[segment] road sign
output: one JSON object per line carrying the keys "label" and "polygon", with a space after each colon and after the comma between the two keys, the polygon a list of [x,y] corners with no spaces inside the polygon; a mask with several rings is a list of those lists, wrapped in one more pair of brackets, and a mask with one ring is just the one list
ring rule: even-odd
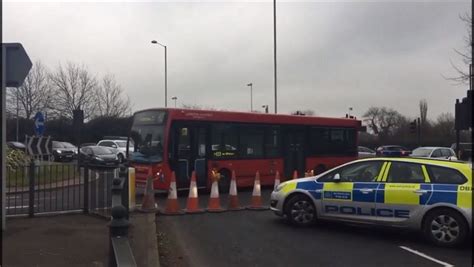
{"label": "road sign", "polygon": [[52,152],[52,142],[50,142],[50,136],[46,137],[41,136],[37,137],[33,136],[26,136],[26,143],[27,151],[30,156],[43,156],[50,155]]}
{"label": "road sign", "polygon": [[0,205],[2,210],[1,215],[2,230],[5,230],[5,221],[6,211],[5,204],[6,197],[5,193],[6,183],[6,164],[5,160],[6,156],[6,120],[4,114],[6,114],[6,87],[20,87],[28,74],[32,66],[32,63],[23,47],[20,43],[2,43],[2,59],[1,64],[2,68],[2,72],[0,96],[0,110],[2,115],[0,119],[1,123],[0,140],[0,159],[1,201]]}
{"label": "road sign", "polygon": [[44,132],[44,117],[42,113],[41,112],[37,112],[35,115],[34,120],[35,134],[38,136],[42,136]]}
{"label": "road sign", "polygon": [[26,52],[23,47],[21,43],[3,43],[2,46],[2,53],[4,50],[4,54],[7,65],[6,64],[5,75],[6,87],[20,87],[28,74],[32,66],[32,63]]}

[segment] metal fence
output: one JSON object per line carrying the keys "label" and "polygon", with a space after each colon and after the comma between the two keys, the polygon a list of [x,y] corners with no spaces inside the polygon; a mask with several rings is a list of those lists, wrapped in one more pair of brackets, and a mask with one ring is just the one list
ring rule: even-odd
{"label": "metal fence", "polygon": [[20,215],[25,215],[34,216],[35,214],[50,213],[73,212],[81,211],[100,215],[110,217],[111,197],[110,192],[113,178],[117,176],[117,169],[94,169],[87,166],[79,168],[77,164],[73,163],[61,163],[39,162],[32,161],[27,165],[7,168],[6,195],[6,208],[7,216]]}

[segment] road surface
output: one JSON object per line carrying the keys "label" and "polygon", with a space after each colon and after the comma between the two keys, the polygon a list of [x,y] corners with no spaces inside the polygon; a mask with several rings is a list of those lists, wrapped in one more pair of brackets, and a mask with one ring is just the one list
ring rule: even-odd
{"label": "road surface", "polygon": [[[445,265],[464,266],[471,266],[472,262],[471,244],[457,249],[440,248],[427,243],[418,233],[382,228],[326,222],[322,222],[307,228],[295,228],[269,211],[248,211],[243,211],[212,214],[207,213],[194,215],[172,216],[157,215],[157,228],[159,235],[162,266],[169,266],[441,266]],[[251,190],[239,194],[241,201],[247,203],[251,197]],[[263,199],[268,202],[270,190],[264,190]],[[208,195],[201,196],[201,205],[205,207]],[[165,199],[159,198],[158,204],[163,207]],[[182,208],[186,200],[183,195],[180,199]],[[225,196],[220,200],[225,205]]]}

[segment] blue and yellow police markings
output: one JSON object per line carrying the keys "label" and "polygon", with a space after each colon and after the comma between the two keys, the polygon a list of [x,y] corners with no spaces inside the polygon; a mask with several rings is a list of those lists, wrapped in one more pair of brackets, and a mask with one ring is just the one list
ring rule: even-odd
{"label": "blue and yellow police markings", "polygon": [[342,182],[340,183],[324,183],[323,190],[323,199],[339,200],[344,201],[352,201],[352,195],[354,184],[355,183],[350,183]]}
{"label": "blue and yellow police markings", "polygon": [[462,208],[472,208],[472,187],[468,185],[459,185],[457,191],[457,205]]}

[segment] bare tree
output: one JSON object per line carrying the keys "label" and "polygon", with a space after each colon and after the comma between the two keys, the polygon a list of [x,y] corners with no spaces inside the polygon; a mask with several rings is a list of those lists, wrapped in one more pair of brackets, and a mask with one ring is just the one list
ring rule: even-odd
{"label": "bare tree", "polygon": [[102,78],[101,83],[97,90],[96,98],[97,108],[97,115],[105,117],[123,117],[131,114],[131,105],[130,100],[128,96],[124,95],[122,87],[118,85],[113,75],[107,75]]}
{"label": "bare tree", "polygon": [[454,129],[455,119],[452,113],[443,113],[438,116],[436,123],[433,128],[434,132],[436,132],[437,136],[441,136],[442,137],[447,138],[453,135],[454,135]]}
{"label": "bare tree", "polygon": [[21,87],[8,89],[7,98],[7,105],[10,113],[16,114],[17,104],[18,103],[19,114],[29,120],[36,112],[41,111],[45,112],[48,110],[53,94],[48,72],[45,66],[40,61],[34,62],[34,64]]}
{"label": "bare tree", "polygon": [[92,118],[95,114],[97,105],[96,101],[97,85],[97,79],[83,66],[68,62],[64,68],[62,65],[58,65],[56,72],[50,75],[50,77],[55,93],[54,110],[63,116],[71,118],[73,117],[73,110],[78,109],[84,109],[84,118]]}
{"label": "bare tree", "polygon": [[460,56],[464,66],[458,66],[451,62],[452,66],[456,72],[456,76],[447,78],[449,80],[453,81],[458,84],[469,84],[470,75],[469,74],[469,66],[472,61],[471,52],[472,46],[471,48],[472,38],[472,19],[471,14],[467,13],[459,17],[465,23],[467,30],[467,34],[464,39],[464,47],[461,51],[456,49],[453,50]]}
{"label": "bare tree", "polygon": [[426,127],[427,120],[428,104],[426,100],[424,99],[422,100],[420,100],[419,105],[420,115],[420,119],[421,127],[424,128]]}
{"label": "bare tree", "polygon": [[368,127],[372,130],[374,134],[380,137],[386,137],[393,133],[396,128],[404,118],[400,113],[395,110],[389,108],[381,107],[371,107],[363,116],[365,121],[368,125]]}

